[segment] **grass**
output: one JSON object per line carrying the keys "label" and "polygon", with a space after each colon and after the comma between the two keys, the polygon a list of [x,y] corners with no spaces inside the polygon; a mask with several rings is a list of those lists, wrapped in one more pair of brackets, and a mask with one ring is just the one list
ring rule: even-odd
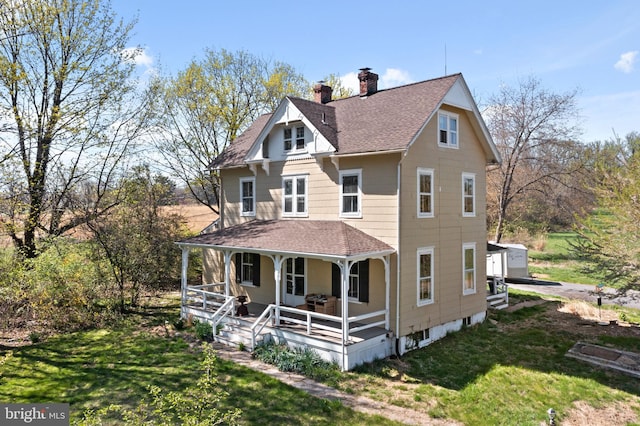
{"label": "grass", "polygon": [[580,263],[571,252],[570,243],[576,240],[577,234],[573,232],[557,232],[547,234],[546,242],[542,250],[529,249],[529,273],[536,277],[553,281],[588,284],[596,285],[602,281],[598,277],[584,274],[580,269]]}
{"label": "grass", "polygon": [[[78,420],[84,410],[101,408],[113,404],[123,404],[132,408],[143,398],[149,397],[147,386],[156,385],[167,391],[178,391],[194,384],[201,373],[202,354],[197,345],[190,345],[180,336],[171,336],[165,333],[165,321],[175,321],[176,306],[169,306],[154,310],[150,309],[130,317],[129,322],[110,329],[92,330],[53,337],[41,343],[12,349],[12,356],[8,358],[2,367],[3,374],[0,378],[0,401],[13,402],[65,402],[70,404],[72,421]],[[222,402],[221,409],[240,408],[243,412],[241,424],[298,424],[305,425],[342,424],[349,425],[372,424],[386,425],[397,424],[381,417],[369,416],[352,410],[338,403],[313,397],[261,373],[218,358],[214,371],[222,388],[230,394]],[[8,349],[0,345],[0,359]],[[110,420],[115,424],[120,423],[115,419]]]}
{"label": "grass", "polygon": [[[397,404],[428,412],[432,417],[451,418],[470,425],[486,424],[501,425],[538,425],[545,421],[547,408],[554,407],[561,420],[572,408],[575,401],[584,401],[592,407],[601,407],[616,401],[626,401],[640,414],[640,381],[623,375],[604,371],[565,357],[565,353],[576,341],[585,339],[578,331],[557,330],[548,316],[548,309],[553,309],[561,302],[549,302],[510,313],[500,311],[487,322],[450,335],[428,347],[408,353],[401,360],[384,360],[362,367],[359,372],[345,375],[340,387],[381,400],[402,401]],[[610,345],[629,350],[638,350],[640,344],[637,338],[611,337],[604,335],[593,339],[594,343]]]}

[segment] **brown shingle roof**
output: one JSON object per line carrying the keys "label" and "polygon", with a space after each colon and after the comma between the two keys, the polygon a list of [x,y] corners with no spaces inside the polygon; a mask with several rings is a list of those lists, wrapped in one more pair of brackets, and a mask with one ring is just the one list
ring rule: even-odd
{"label": "brown shingle roof", "polygon": [[268,121],[272,114],[264,114],[256,119],[245,132],[244,132],[239,136],[228,146],[224,150],[212,163],[210,167],[213,169],[220,167],[235,167],[244,165],[244,160],[245,156]]}
{"label": "brown shingle roof", "polygon": [[287,220],[255,220],[228,227],[209,234],[204,234],[181,241],[177,244],[196,246],[210,246],[219,248],[288,253],[295,253],[335,257],[350,257],[371,254],[390,254],[395,250],[387,244],[341,221]]}
{"label": "brown shingle roof", "polygon": [[[288,98],[314,125],[336,149],[338,154],[368,153],[406,149],[428,119],[435,112],[443,98],[460,77],[461,73],[380,91],[366,97],[355,96],[322,104],[299,98]],[[244,158],[271,116],[267,115],[259,118],[219,156],[214,163],[214,167],[226,168],[244,165]]]}

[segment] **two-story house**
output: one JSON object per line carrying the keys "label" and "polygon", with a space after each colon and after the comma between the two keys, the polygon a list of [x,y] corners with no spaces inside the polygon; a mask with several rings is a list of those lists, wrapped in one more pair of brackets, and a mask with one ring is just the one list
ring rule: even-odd
{"label": "two-story house", "polygon": [[[486,246],[485,179],[487,166],[501,160],[461,73],[385,90],[377,90],[377,75],[364,67],[359,74],[360,95],[332,101],[330,86],[316,84],[314,101],[286,96],[273,113],[260,117],[216,159],[214,165],[222,179],[220,229],[178,243],[183,250],[182,316],[205,319],[215,325],[220,339],[239,342],[244,338],[248,348],[265,338],[312,348],[347,369],[364,362],[421,347],[467,325],[486,319]],[[205,284],[189,287],[185,278],[190,249],[203,248]]]}

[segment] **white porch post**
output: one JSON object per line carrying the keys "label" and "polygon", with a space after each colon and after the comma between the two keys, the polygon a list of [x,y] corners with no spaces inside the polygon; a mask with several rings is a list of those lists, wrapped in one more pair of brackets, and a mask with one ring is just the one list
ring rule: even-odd
{"label": "white porch post", "polygon": [[280,315],[281,293],[281,276],[282,264],[284,260],[283,255],[273,255],[272,258],[274,265],[275,296],[275,303],[276,307],[275,312],[275,323],[279,325]]}
{"label": "white porch post", "polygon": [[384,256],[383,260],[385,269],[385,329],[388,330],[390,329],[390,255]]}
{"label": "white porch post", "polygon": [[[231,262],[232,252],[230,251],[224,251],[225,274],[225,296],[229,296],[230,295],[231,271]],[[238,265],[235,266],[238,267]]]}
{"label": "white porch post", "polygon": [[[181,287],[181,311],[183,310],[187,301],[187,281],[188,271],[189,257],[190,249],[183,246],[182,249]],[[185,317],[182,311],[181,313],[181,317]]]}
{"label": "white porch post", "polygon": [[349,339],[348,304],[349,275],[350,271],[350,261],[344,260],[341,265],[341,274],[342,278],[341,287],[341,299],[342,307],[341,305],[342,321],[342,371],[346,371],[348,366],[346,364],[346,345]]}

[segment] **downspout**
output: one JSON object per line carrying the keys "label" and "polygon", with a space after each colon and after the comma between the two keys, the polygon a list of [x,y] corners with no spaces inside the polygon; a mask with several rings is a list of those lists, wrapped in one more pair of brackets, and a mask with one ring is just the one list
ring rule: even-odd
{"label": "downspout", "polygon": [[397,206],[397,238],[396,263],[397,261],[396,270],[396,324],[395,328],[396,342],[395,348],[397,356],[402,356],[399,349],[400,335],[399,337],[400,325],[400,251],[401,225],[400,206],[401,202],[400,198],[401,174],[401,160],[397,167],[397,192],[396,196]]}

